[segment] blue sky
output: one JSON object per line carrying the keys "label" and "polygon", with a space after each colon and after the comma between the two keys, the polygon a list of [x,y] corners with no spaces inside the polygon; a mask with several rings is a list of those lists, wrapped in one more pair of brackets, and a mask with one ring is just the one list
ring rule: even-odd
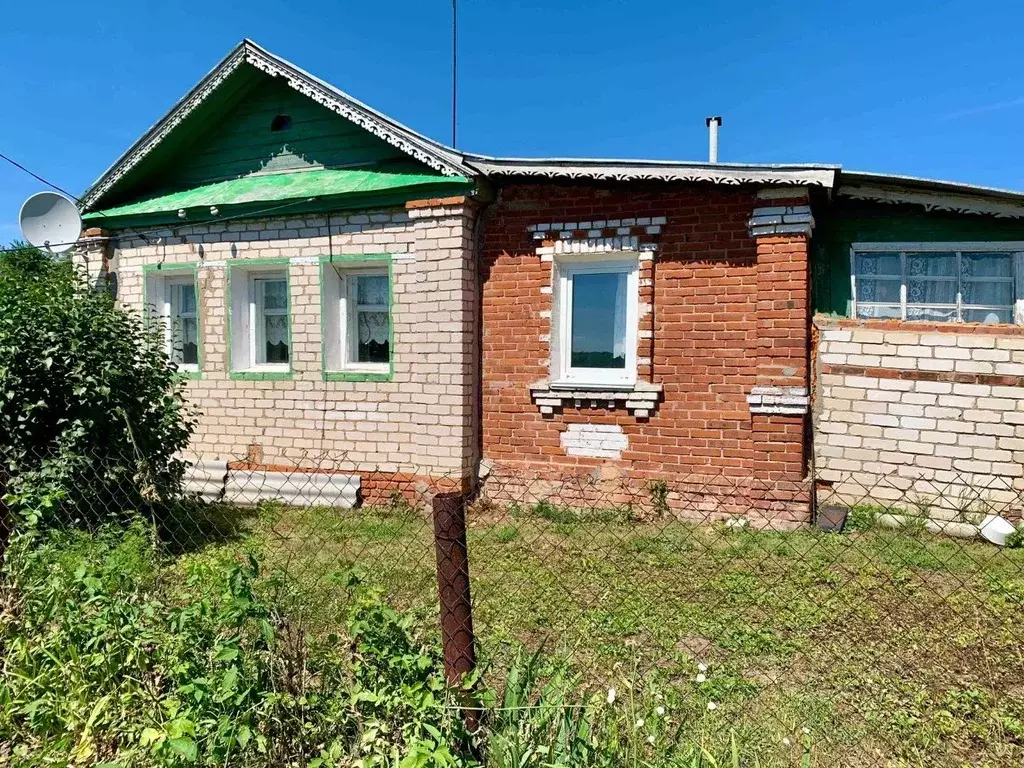
{"label": "blue sky", "polygon": [[[460,147],[489,154],[606,156],[701,160],[706,157],[705,114],[723,114],[721,160],[739,162],[831,162],[857,169],[914,174],[1024,190],[1019,130],[1024,118],[1023,48],[1019,41],[1024,5],[1015,2],[876,0],[690,2],[683,0],[460,0]],[[0,22],[0,150],[78,195],[244,35],[427,135],[450,140],[450,1],[444,0],[353,2],[346,0],[256,0],[155,3],[121,0],[25,2],[9,0]],[[41,185],[0,162],[0,242],[13,238],[19,203]]]}

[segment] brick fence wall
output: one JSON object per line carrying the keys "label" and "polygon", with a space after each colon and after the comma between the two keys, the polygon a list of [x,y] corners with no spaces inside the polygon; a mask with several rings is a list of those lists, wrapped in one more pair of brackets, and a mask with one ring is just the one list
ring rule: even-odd
{"label": "brick fence wall", "polygon": [[[202,412],[189,450],[200,459],[242,461],[249,466],[304,467],[359,472],[381,484],[381,473],[393,472],[407,484],[411,473],[458,483],[476,471],[478,304],[473,239],[475,212],[459,200],[412,204],[405,208],[325,216],[307,216],[194,225],[150,236],[149,244],[122,232],[112,248],[110,266],[117,272],[121,305],[142,309],[145,303],[143,267],[197,265],[202,363],[201,378],[187,383],[187,398]],[[390,254],[393,279],[393,375],[390,381],[325,381],[322,358],[320,256],[340,256]],[[227,324],[229,267],[257,259],[282,259],[290,279],[291,373],[285,380],[240,380],[230,377]]]}
{"label": "brick fence wall", "polygon": [[[765,482],[797,482],[804,477],[804,418],[799,415],[752,414],[747,398],[758,384],[807,383],[807,280],[806,238],[796,236],[753,238],[748,227],[754,209],[761,204],[754,189],[708,186],[626,185],[611,188],[526,184],[505,186],[486,217],[482,254],[483,314],[483,453],[491,472],[507,474],[531,471],[644,479],[700,473],[707,476],[758,477]],[[536,224],[570,222],[599,229],[581,235],[615,234],[605,227],[609,222],[638,235],[639,248],[650,247],[651,260],[641,259],[639,377],[662,388],[661,400],[648,417],[638,416],[621,402],[580,400],[567,402],[545,415],[531,396],[531,385],[549,377],[552,297],[552,264],[533,232]],[[806,519],[806,506],[797,510],[761,509],[767,517]]]}
{"label": "brick fence wall", "polygon": [[825,483],[824,490],[849,502],[884,506],[889,500],[918,498],[917,512],[941,521],[976,522],[977,514],[993,508],[1015,517],[1020,515],[1020,495],[1024,488],[1024,334],[1021,329],[958,324],[894,323],[839,321],[816,318],[820,338],[817,355],[817,383],[814,416],[817,477]]}

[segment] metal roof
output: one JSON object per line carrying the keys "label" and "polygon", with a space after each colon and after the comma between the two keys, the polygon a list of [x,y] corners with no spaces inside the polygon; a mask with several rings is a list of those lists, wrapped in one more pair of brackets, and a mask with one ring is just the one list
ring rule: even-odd
{"label": "metal roof", "polygon": [[248,39],[244,39],[91,185],[81,198],[84,209],[92,209],[114,185],[185,120],[189,114],[223,84],[230,74],[245,63],[272,76],[283,76],[293,88],[391,144],[423,163],[449,176],[470,176],[474,173],[461,162],[461,156],[453,150],[429,139],[362,103],[342,91],[270,52]]}
{"label": "metal roof", "polygon": [[1024,192],[940,180],[893,174],[884,174],[855,171],[841,171],[835,193],[846,198],[871,202],[890,203],[922,206],[926,211],[941,211],[960,214],[976,214],[1010,218],[1024,218]]}
{"label": "metal roof", "polygon": [[344,196],[369,195],[417,190],[423,195],[425,189],[435,194],[462,192],[472,185],[466,177],[441,176],[410,172],[400,173],[358,169],[318,169],[288,173],[258,174],[217,182],[158,196],[103,210],[86,213],[83,218],[87,221],[102,218],[106,221],[116,218],[168,213],[197,208],[226,207],[256,203]]}

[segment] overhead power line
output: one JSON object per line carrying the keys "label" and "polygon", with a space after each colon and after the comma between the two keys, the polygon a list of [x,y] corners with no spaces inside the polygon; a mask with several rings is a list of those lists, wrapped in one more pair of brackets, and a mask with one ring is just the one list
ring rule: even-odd
{"label": "overhead power line", "polygon": [[38,181],[67,196],[80,203],[82,202],[78,197],[68,192],[64,189],[56,185],[32,171],[23,165],[4,154],[0,152],[0,158],[29,175]]}
{"label": "overhead power line", "polygon": [[[316,198],[311,197],[296,200],[247,213],[231,217],[215,218],[211,222],[222,223],[244,218],[252,218],[265,214],[288,208],[311,201]],[[35,179],[81,204],[82,200],[59,186],[54,184],[8,156],[0,152],[0,158],[6,161]],[[157,229],[141,231],[125,226],[125,231],[149,243],[148,235],[165,235],[169,229],[172,236],[176,236],[177,230],[200,222],[186,222],[173,226],[168,225]],[[0,253],[10,253],[23,249],[17,248],[0,248]],[[74,245],[78,241],[67,243],[53,243],[52,246]],[[108,215],[101,212],[95,212],[99,215],[104,216]]]}

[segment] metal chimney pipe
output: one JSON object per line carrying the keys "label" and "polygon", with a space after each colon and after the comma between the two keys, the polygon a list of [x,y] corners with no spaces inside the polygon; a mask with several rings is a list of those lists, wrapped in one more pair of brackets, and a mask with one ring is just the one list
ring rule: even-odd
{"label": "metal chimney pipe", "polygon": [[706,125],[709,130],[709,163],[718,163],[718,138],[719,128],[722,124],[722,116],[712,116],[706,118]]}

